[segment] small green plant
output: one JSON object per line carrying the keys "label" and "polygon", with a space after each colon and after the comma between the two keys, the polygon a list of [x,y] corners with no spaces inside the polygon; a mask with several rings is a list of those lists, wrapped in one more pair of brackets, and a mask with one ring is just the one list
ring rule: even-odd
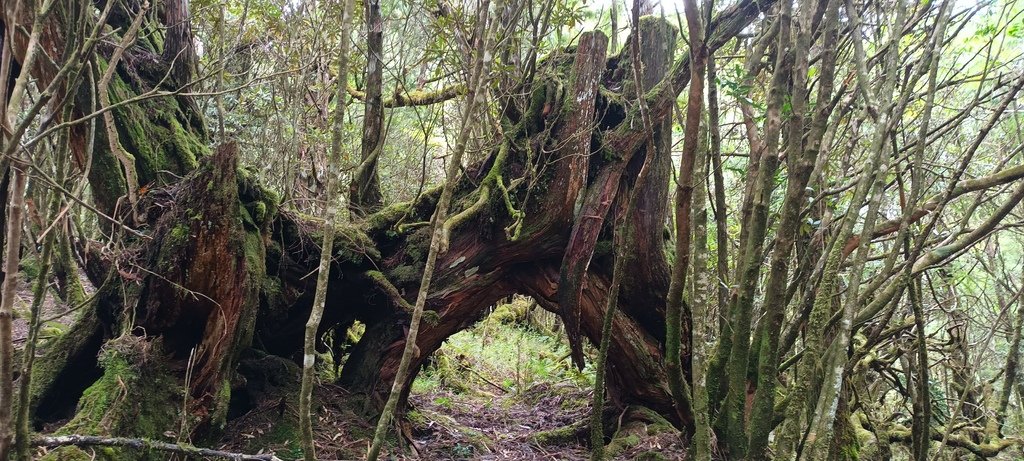
{"label": "small green plant", "polygon": [[464,459],[473,456],[474,452],[474,446],[460,443],[457,443],[452,449],[452,456],[457,459]]}
{"label": "small green plant", "polygon": [[452,407],[453,402],[450,397],[439,397],[434,400],[434,403],[437,405],[449,409]]}

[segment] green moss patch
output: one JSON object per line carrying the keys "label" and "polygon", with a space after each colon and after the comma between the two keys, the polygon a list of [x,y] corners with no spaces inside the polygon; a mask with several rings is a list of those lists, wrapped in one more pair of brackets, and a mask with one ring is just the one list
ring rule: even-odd
{"label": "green moss patch", "polygon": [[[166,439],[167,434],[175,434],[182,422],[183,389],[167,370],[163,361],[159,345],[136,336],[125,336],[108,342],[101,351],[99,362],[104,374],[82,394],[74,418],[57,432],[65,434],[113,435],[147,439]],[[101,459],[117,460],[163,459],[158,455],[126,449],[108,448],[97,452]]]}

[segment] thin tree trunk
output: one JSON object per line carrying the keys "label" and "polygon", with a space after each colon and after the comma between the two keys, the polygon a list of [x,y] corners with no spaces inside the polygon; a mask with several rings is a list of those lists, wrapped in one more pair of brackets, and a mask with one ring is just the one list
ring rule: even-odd
{"label": "thin tree trunk", "polygon": [[34,363],[40,325],[40,308],[46,296],[51,262],[52,249],[54,244],[52,231],[44,242],[40,258],[40,267],[33,292],[33,299],[30,309],[30,316],[28,320],[29,331],[24,350],[19,379],[19,398],[17,409],[15,429],[16,453],[17,459],[26,461],[31,460],[29,440],[31,433],[29,425],[30,393],[31,374]]}
{"label": "thin tree trunk", "polygon": [[1003,429],[1007,416],[1007,410],[1014,386],[1018,381],[1018,376],[1020,372],[1020,362],[1022,335],[1022,330],[1024,330],[1024,302],[1018,294],[1017,307],[1017,315],[1012,327],[1011,334],[1010,346],[1006,361],[1002,387],[1000,392],[996,415],[999,434],[1003,434]]}
{"label": "thin tree trunk", "polygon": [[696,192],[693,197],[693,251],[692,264],[693,268],[692,309],[691,360],[692,376],[690,385],[693,403],[694,433],[693,447],[695,452],[694,457],[697,461],[710,461],[712,454],[712,443],[708,396],[706,384],[707,359],[710,346],[714,342],[716,322],[711,310],[715,279],[708,267],[708,224],[707,203],[708,167],[710,155],[708,143],[707,128],[702,126],[700,137],[701,143],[694,169],[696,181]]}
{"label": "thin tree trunk", "polygon": [[[471,119],[478,101],[482,97],[490,71],[491,51],[497,36],[499,20],[492,18],[489,11],[490,1],[484,0],[481,6],[477,29],[479,38],[466,105],[462,118],[460,134],[447,166],[446,177],[438,203],[431,220],[431,239],[413,313],[400,362],[389,395],[376,426],[373,440],[367,454],[367,461],[375,461],[379,454],[403,389],[410,364],[414,355],[418,355],[416,340],[434,271],[439,254],[447,250],[448,242],[445,241],[444,229],[450,204],[462,165],[462,161],[473,126]],[[503,0],[497,0],[495,10],[501,12]]]}
{"label": "thin tree trunk", "polygon": [[610,6],[610,40],[608,53],[615,54],[618,49],[618,1],[613,1]]}
{"label": "thin tree trunk", "polygon": [[[750,104],[741,104],[749,146],[750,154],[747,164],[746,179],[740,209],[738,247],[733,257],[734,261],[733,276],[727,296],[728,302],[720,306],[720,328],[721,334],[713,357],[709,363],[708,380],[709,403],[712,413],[718,414],[713,422],[717,431],[723,434],[726,420],[719,411],[728,392],[728,368],[734,340],[734,332],[737,328],[736,323],[743,322],[744,313],[739,311],[737,286],[745,270],[745,266],[754,196],[756,191],[757,178],[761,167],[761,157],[764,151],[764,142],[757,130]],[[760,70],[762,58],[773,39],[777,35],[782,22],[781,18],[773,21],[770,27],[764,27],[760,38],[750,50],[746,59],[744,85],[751,85]],[[747,324],[743,331],[749,330],[749,321]]]}
{"label": "thin tree trunk", "polygon": [[[744,241],[736,263],[736,292],[733,296],[730,316],[731,344],[725,371],[728,383],[719,423],[730,456],[739,459],[746,457],[749,443],[746,427],[746,408],[748,385],[748,369],[752,362],[751,346],[759,346],[751,343],[751,329],[754,306],[753,301],[760,274],[767,229],[768,212],[774,187],[774,179],[779,163],[779,146],[783,123],[782,110],[787,91],[787,84],[794,67],[791,34],[793,1],[785,0],[780,4],[779,27],[774,68],[765,123],[765,134],[761,146],[758,173],[748,175],[749,216],[745,217],[743,228],[747,233],[741,237]],[[798,103],[794,102],[792,112],[798,115]]]}
{"label": "thin tree trunk", "polygon": [[[225,10],[226,6],[222,3],[218,9],[217,28],[218,44],[217,42],[218,54],[218,68],[214,70],[216,71],[215,88],[215,102],[217,114],[217,123],[218,131],[217,140],[221,143],[225,142],[225,120],[226,114],[223,95],[222,91],[224,86],[224,75],[226,71],[226,57],[227,57],[225,41],[226,41],[225,32]],[[179,3],[173,0],[169,3]],[[181,3],[186,3],[182,0]]]}
{"label": "thin tree trunk", "polygon": [[[927,461],[930,442],[931,424],[931,397],[927,343],[927,334],[925,327],[927,323],[921,297],[921,290],[920,277],[915,277],[908,287],[908,298],[910,302],[914,318],[915,332],[914,349],[915,359],[911,362],[916,365],[916,369],[912,370],[914,388],[912,406],[912,431],[911,435],[912,457],[915,461]],[[905,251],[909,253],[909,238],[905,240]]]}
{"label": "thin tree trunk", "polygon": [[[50,268],[51,270],[54,246],[58,244],[57,235],[58,229],[50,228],[43,241],[40,259],[40,268],[36,278],[28,323],[29,329],[24,349],[19,378],[19,386],[15,441],[17,459],[25,461],[31,460],[30,445],[30,411],[31,379],[41,322],[40,317],[40,310],[48,291]],[[59,181],[63,183],[66,176],[66,151],[68,137],[66,132],[59,136],[58,144],[63,150],[56,152],[55,161]],[[61,193],[52,190],[45,220],[59,220],[67,218],[58,216],[62,199]]]}
{"label": "thin tree trunk", "polygon": [[788,299],[786,295],[790,256],[799,234],[801,213],[816,158],[820,155],[821,143],[831,114],[828,102],[831,96],[835,73],[836,41],[838,22],[838,0],[833,0],[827,3],[823,19],[823,45],[818,92],[808,132],[804,135],[804,116],[809,90],[807,57],[812,38],[811,19],[813,9],[809,3],[800,5],[803,15],[797,23],[792,99],[792,112],[789,122],[787,153],[789,176],[776,237],[764,299],[764,316],[759,339],[758,356],[749,359],[758,363],[757,381],[749,431],[750,457],[755,459],[767,456],[769,434],[775,426],[775,398],[780,362],[779,340]]}
{"label": "thin tree trunk", "polygon": [[[915,381],[916,389],[914,393],[912,422],[911,443],[913,458],[918,461],[927,460],[932,409],[931,405],[927,347],[925,329],[926,321],[921,298],[920,279],[916,278],[910,285],[909,298],[911,303],[917,337],[915,348],[917,368]],[[920,127],[918,143],[915,149],[911,191],[908,209],[915,209],[924,189],[920,172],[936,93],[936,81],[939,64],[939,51],[945,39],[945,32],[948,2],[943,2],[937,15],[934,33],[925,56],[927,60],[928,70],[927,92]],[[907,232],[909,227],[908,219],[904,219],[898,232],[905,246],[904,251],[908,258],[911,252],[909,246],[911,240]]]}
{"label": "thin tree trunk", "polygon": [[[709,53],[704,41],[704,27],[695,0],[685,0],[684,7],[690,43],[690,85],[688,93],[682,156],[675,194],[675,225],[676,235],[675,252],[666,304],[666,365],[670,390],[677,405],[677,411],[683,411],[686,406],[692,406],[692,396],[687,384],[681,356],[682,334],[682,312],[684,305],[683,293],[689,268],[692,234],[692,218],[694,182],[694,167],[699,150],[706,60]],[[638,2],[633,10],[639,9]]]}
{"label": "thin tree trunk", "polygon": [[342,0],[342,13],[340,33],[341,40],[339,51],[335,117],[332,132],[332,139],[327,178],[327,214],[324,225],[318,276],[312,309],[305,328],[303,354],[303,369],[300,393],[300,425],[302,433],[302,446],[304,455],[307,461],[316,460],[312,419],[312,393],[315,375],[316,341],[325,306],[329,281],[338,211],[337,195],[344,130],[344,119],[346,108],[346,94],[348,75],[349,42],[348,29],[354,0]]}
{"label": "thin tree trunk", "polygon": [[[9,203],[11,172],[10,163],[5,156],[3,159],[0,159],[0,203]],[[7,205],[0,207],[0,253],[4,248],[8,224],[7,213]],[[0,284],[6,277],[6,268],[0,264]]]}
{"label": "thin tree trunk", "polygon": [[382,93],[383,77],[383,21],[381,15],[379,0],[365,0],[364,5],[367,43],[366,80],[361,151],[361,162],[353,175],[349,193],[349,209],[354,216],[365,216],[380,209],[383,201],[380,185],[378,166],[380,156],[384,147],[385,135]]}
{"label": "thin tree trunk", "polygon": [[11,200],[8,204],[8,217],[6,242],[5,269],[6,276],[0,289],[0,363],[0,459],[9,459],[13,434],[12,420],[13,398],[13,366],[14,352],[12,338],[13,305],[17,286],[21,244],[22,222],[24,212],[27,166],[19,160],[14,160],[11,165],[12,175],[10,194]]}
{"label": "thin tree trunk", "polygon": [[719,330],[719,336],[724,332],[721,328],[727,309],[729,292],[728,285],[729,275],[729,250],[730,240],[728,235],[727,208],[724,176],[721,153],[721,140],[716,69],[713,54],[708,61],[708,112],[710,143],[710,159],[714,182],[714,213],[716,228],[716,272],[717,314]]}

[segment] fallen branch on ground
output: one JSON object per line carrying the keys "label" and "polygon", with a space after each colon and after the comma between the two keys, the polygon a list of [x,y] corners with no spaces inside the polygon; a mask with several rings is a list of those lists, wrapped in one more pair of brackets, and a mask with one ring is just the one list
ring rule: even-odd
{"label": "fallen branch on ground", "polygon": [[249,455],[196,447],[149,440],[115,437],[105,437],[81,435],[67,435],[63,436],[49,436],[32,438],[32,446],[54,448],[65,446],[111,446],[141,449],[146,449],[209,457],[214,457],[245,461],[279,461],[281,460],[272,454]]}

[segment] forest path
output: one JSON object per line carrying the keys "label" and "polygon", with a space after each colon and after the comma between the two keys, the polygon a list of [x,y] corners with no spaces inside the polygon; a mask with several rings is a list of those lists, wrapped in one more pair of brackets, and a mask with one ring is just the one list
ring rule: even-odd
{"label": "forest path", "polygon": [[[581,372],[570,365],[564,335],[543,315],[525,320],[506,304],[477,325],[448,339],[418,376],[411,391],[408,414],[402,425],[401,447],[385,446],[383,460],[479,460],[483,461],[558,460],[589,460],[588,424],[591,411],[593,372],[589,366]],[[250,384],[266,390],[255,407],[232,418],[220,448],[241,452],[273,452],[283,459],[300,459],[294,387],[298,376],[298,366],[287,359],[268,357],[259,360],[261,373],[249,377]],[[359,397],[331,383],[327,378],[313,392],[318,405],[314,427],[319,460],[363,459],[374,429],[374,417]],[[620,414],[617,438],[607,449],[609,460],[685,460],[687,448],[677,432],[655,423],[629,422]]]}
{"label": "forest path", "polygon": [[475,389],[465,393],[454,393],[448,390],[439,390],[411,397],[415,409],[411,416],[414,443],[422,459],[535,460],[589,460],[589,449],[574,441],[560,445],[542,444],[536,440],[536,434],[566,428],[589,417],[591,392],[567,383],[540,383],[519,393]]}

